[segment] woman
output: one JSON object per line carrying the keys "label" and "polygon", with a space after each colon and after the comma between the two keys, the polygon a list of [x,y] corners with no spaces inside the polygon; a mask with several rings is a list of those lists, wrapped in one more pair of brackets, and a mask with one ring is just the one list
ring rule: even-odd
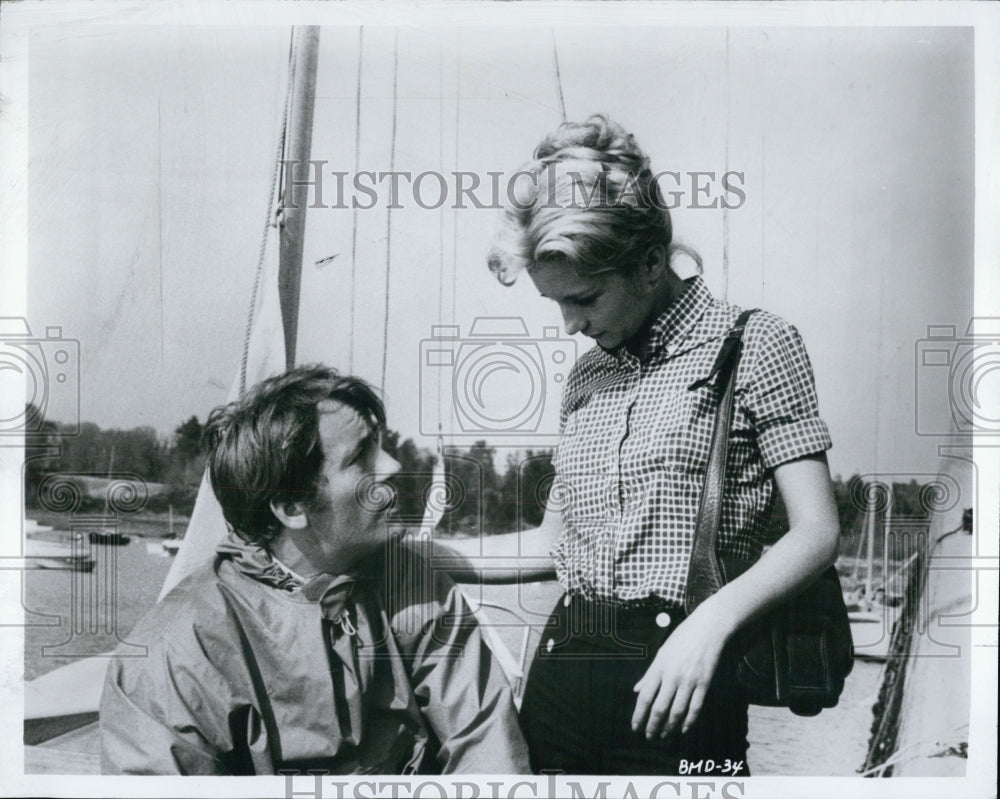
{"label": "woman", "polygon": [[[536,546],[553,537],[558,579],[567,593],[554,610],[531,669],[521,711],[534,771],[623,774],[746,774],[747,703],[740,697],[727,644],[746,622],[818,576],[836,557],[838,526],[825,452],[831,441],[818,412],[811,366],[796,329],[769,313],[755,312],[745,330],[717,551],[760,561],[684,618],[684,593],[695,518],[703,486],[717,399],[712,384],[690,391],[690,384],[708,374],[725,335],[742,310],[713,298],[699,276],[684,281],[671,269],[671,258],[684,249],[673,243],[670,217],[646,156],[631,135],[602,115],[580,124],[566,123],[543,140],[521,175],[494,242],[489,268],[507,285],[524,270],[540,294],[559,304],[568,334],[582,333],[598,344],[579,359],[564,388],[555,484]],[[790,530],[761,557],[762,536],[777,488],[787,508]]]}

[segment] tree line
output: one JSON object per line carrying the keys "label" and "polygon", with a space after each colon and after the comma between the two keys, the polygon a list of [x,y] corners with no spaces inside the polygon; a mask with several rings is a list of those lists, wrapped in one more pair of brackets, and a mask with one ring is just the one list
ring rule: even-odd
{"label": "tree line", "polygon": [[[94,423],[84,422],[77,428],[47,420],[37,423],[25,446],[24,497],[27,507],[43,506],[38,493],[47,476],[55,474],[66,476],[70,481],[75,477],[96,478],[136,476],[149,486],[149,497],[144,508],[154,511],[165,511],[169,506],[180,513],[190,512],[206,462],[201,443],[203,426],[194,415],[176,428],[169,437],[161,437],[153,427],[144,426],[128,429],[103,429]],[[105,503],[101,497],[84,493],[78,510],[85,512],[98,510]],[[37,409],[28,407],[27,418],[39,415]]]}
{"label": "tree line", "polygon": [[[481,440],[466,448],[450,447],[437,454],[392,430],[384,432],[383,446],[400,464],[400,472],[391,480],[396,490],[394,517],[400,524],[418,527],[428,506],[442,511],[438,533],[458,535],[507,532],[535,527],[541,522],[555,477],[550,450],[508,453],[498,467],[498,451]],[[179,515],[191,512],[207,459],[202,447],[203,424],[192,415],[165,438],[150,427],[105,430],[92,423],[81,424],[77,435],[62,435],[67,429],[54,422],[43,421],[27,445],[25,455],[25,504],[38,507],[37,488],[49,474],[103,476],[110,474],[132,474],[155,486],[144,508],[160,512],[170,507]],[[856,474],[846,480],[834,478],[834,491],[846,552],[860,534],[866,512],[873,502],[883,519],[888,497],[885,488],[872,490]],[[895,518],[927,518],[928,490],[913,481],[892,485],[892,512]],[[779,495],[766,529],[769,542],[778,539],[788,528],[787,514]],[[435,483],[434,476],[438,458],[443,458],[444,486]],[[85,511],[102,503],[92,496],[81,509]]]}

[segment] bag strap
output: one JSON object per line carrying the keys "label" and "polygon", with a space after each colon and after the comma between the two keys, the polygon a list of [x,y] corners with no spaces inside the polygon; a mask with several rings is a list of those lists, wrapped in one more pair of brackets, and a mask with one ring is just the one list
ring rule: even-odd
{"label": "bag strap", "polygon": [[709,375],[691,384],[688,390],[695,390],[709,384],[716,377],[716,390],[721,396],[716,414],[705,481],[697,517],[687,578],[685,598],[685,610],[688,615],[702,602],[721,588],[724,583],[716,554],[716,545],[724,489],[730,427],[732,422],[735,387],[735,374],[741,356],[743,334],[747,323],[756,308],[742,312],[733,327],[728,331]]}

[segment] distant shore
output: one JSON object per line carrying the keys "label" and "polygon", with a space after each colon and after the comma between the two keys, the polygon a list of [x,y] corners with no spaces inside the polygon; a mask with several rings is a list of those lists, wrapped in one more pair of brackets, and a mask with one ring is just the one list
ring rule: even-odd
{"label": "distant shore", "polygon": [[[143,511],[133,514],[118,514],[119,531],[125,535],[148,538],[170,538],[170,513]],[[25,512],[26,518],[32,519],[43,525],[53,527],[52,533],[43,534],[47,537],[57,537],[68,536],[72,531],[74,517],[92,516],[96,514],[81,514],[59,513],[37,508],[27,508]],[[182,537],[190,520],[188,516],[173,514],[173,536]]]}

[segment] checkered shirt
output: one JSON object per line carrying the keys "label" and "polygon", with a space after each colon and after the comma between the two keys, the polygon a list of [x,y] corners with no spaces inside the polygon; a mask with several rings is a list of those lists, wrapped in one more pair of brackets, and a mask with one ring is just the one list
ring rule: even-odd
{"label": "checkered shirt", "polygon": [[[561,409],[561,441],[555,457],[556,476],[549,502],[563,513],[564,531],[553,550],[560,582],[567,592],[630,604],[658,599],[682,607],[696,516],[703,487],[717,405],[714,384],[690,392],[688,386],[709,373],[726,334],[742,311],[739,307],[714,299],[700,277],[694,277],[651,329],[649,350],[641,361],[621,347],[611,353],[596,346],[581,357],[566,382]],[[738,374],[717,551],[755,560],[761,553],[763,532],[774,501],[773,468],[781,464],[831,447],[827,425],[819,418],[812,367],[797,329],[770,313],[756,312],[747,325]]]}

